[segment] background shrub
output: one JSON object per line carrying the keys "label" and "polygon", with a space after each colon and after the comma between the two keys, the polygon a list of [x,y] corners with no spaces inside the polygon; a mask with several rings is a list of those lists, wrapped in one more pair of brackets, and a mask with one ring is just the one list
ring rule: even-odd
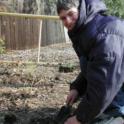
{"label": "background shrub", "polygon": [[3,41],[0,37],[0,54],[5,53],[5,44],[4,39]]}
{"label": "background shrub", "polygon": [[124,18],[124,0],[104,0],[108,8],[108,12],[109,14],[117,16],[121,18]]}

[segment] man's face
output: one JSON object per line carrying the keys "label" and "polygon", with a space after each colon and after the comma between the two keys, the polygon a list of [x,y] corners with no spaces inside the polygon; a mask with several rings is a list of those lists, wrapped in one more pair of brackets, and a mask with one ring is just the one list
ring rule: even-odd
{"label": "man's face", "polygon": [[78,18],[78,9],[74,7],[68,10],[61,10],[59,14],[60,20],[62,20],[62,21],[64,25],[68,30],[72,30],[75,25]]}

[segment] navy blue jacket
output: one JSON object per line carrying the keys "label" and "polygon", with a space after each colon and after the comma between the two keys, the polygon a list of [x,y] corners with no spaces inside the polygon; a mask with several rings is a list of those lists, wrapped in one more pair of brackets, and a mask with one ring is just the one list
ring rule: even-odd
{"label": "navy blue jacket", "polygon": [[100,0],[80,0],[79,11],[79,17],[74,28],[70,31],[68,33],[71,40],[74,48],[78,56],[80,61],[81,71],[80,73],[76,79],[71,85],[71,89],[77,89],[81,97],[82,96],[82,100],[78,106],[76,113],[77,119],[81,121],[82,121],[82,123],[90,122],[92,120],[97,117],[107,109],[110,104],[111,104],[113,100],[115,103],[119,101],[119,105],[124,105],[124,97],[119,99],[117,97],[119,93],[124,81],[124,23],[122,20],[112,16],[103,15],[106,10],[106,7],[104,3]]}

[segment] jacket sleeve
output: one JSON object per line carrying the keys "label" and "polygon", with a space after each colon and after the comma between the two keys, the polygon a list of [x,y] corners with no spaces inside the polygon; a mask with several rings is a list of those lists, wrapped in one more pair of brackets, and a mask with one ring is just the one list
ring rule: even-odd
{"label": "jacket sleeve", "polygon": [[83,75],[81,71],[78,76],[76,78],[71,84],[70,86],[70,90],[75,89],[78,91],[79,95],[80,96],[84,95],[86,91],[86,88],[87,84],[86,80]]}
{"label": "jacket sleeve", "polygon": [[[87,65],[87,90],[85,95],[82,100],[78,106],[76,113],[76,115],[77,119],[83,123],[87,123],[90,121],[91,121],[98,116],[109,106],[113,99],[116,95],[122,85],[122,83],[120,80],[120,70],[121,72],[120,66],[122,61],[121,58],[122,58],[121,54],[122,54],[119,50],[121,46],[120,47],[119,41],[117,36],[111,34],[103,38],[99,39],[99,42],[95,47],[91,53],[90,59]],[[117,43],[118,41],[118,45]]]}
{"label": "jacket sleeve", "polygon": [[70,91],[72,89],[76,89],[78,91],[79,95],[79,97],[85,94],[87,86],[86,76],[87,64],[87,60],[83,55],[82,56],[80,51],[78,47],[78,46],[73,44],[73,47],[79,59],[81,71],[76,78],[71,84],[70,87]]}

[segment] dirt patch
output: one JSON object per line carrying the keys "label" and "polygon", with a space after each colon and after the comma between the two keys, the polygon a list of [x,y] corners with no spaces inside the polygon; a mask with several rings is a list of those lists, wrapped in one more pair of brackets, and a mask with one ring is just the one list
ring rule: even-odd
{"label": "dirt patch", "polygon": [[69,87],[70,82],[74,79],[79,72],[79,65],[77,57],[71,46],[71,44],[60,44],[56,45],[52,45],[47,47],[42,47],[41,50],[40,59],[41,63],[37,64],[33,63],[27,64],[19,62],[22,60],[25,61],[29,61],[33,62],[37,60],[37,50],[19,51],[13,51],[10,55],[10,53],[5,54],[0,56],[0,60],[13,61],[11,60],[18,61],[17,63],[1,63],[0,66],[0,88],[1,86],[0,95],[0,124],[6,123],[10,124],[14,123],[15,124],[29,124],[32,122],[38,124],[40,124],[40,119],[51,116],[51,117],[55,115],[58,111],[60,107],[64,104],[66,97],[68,93]]}

